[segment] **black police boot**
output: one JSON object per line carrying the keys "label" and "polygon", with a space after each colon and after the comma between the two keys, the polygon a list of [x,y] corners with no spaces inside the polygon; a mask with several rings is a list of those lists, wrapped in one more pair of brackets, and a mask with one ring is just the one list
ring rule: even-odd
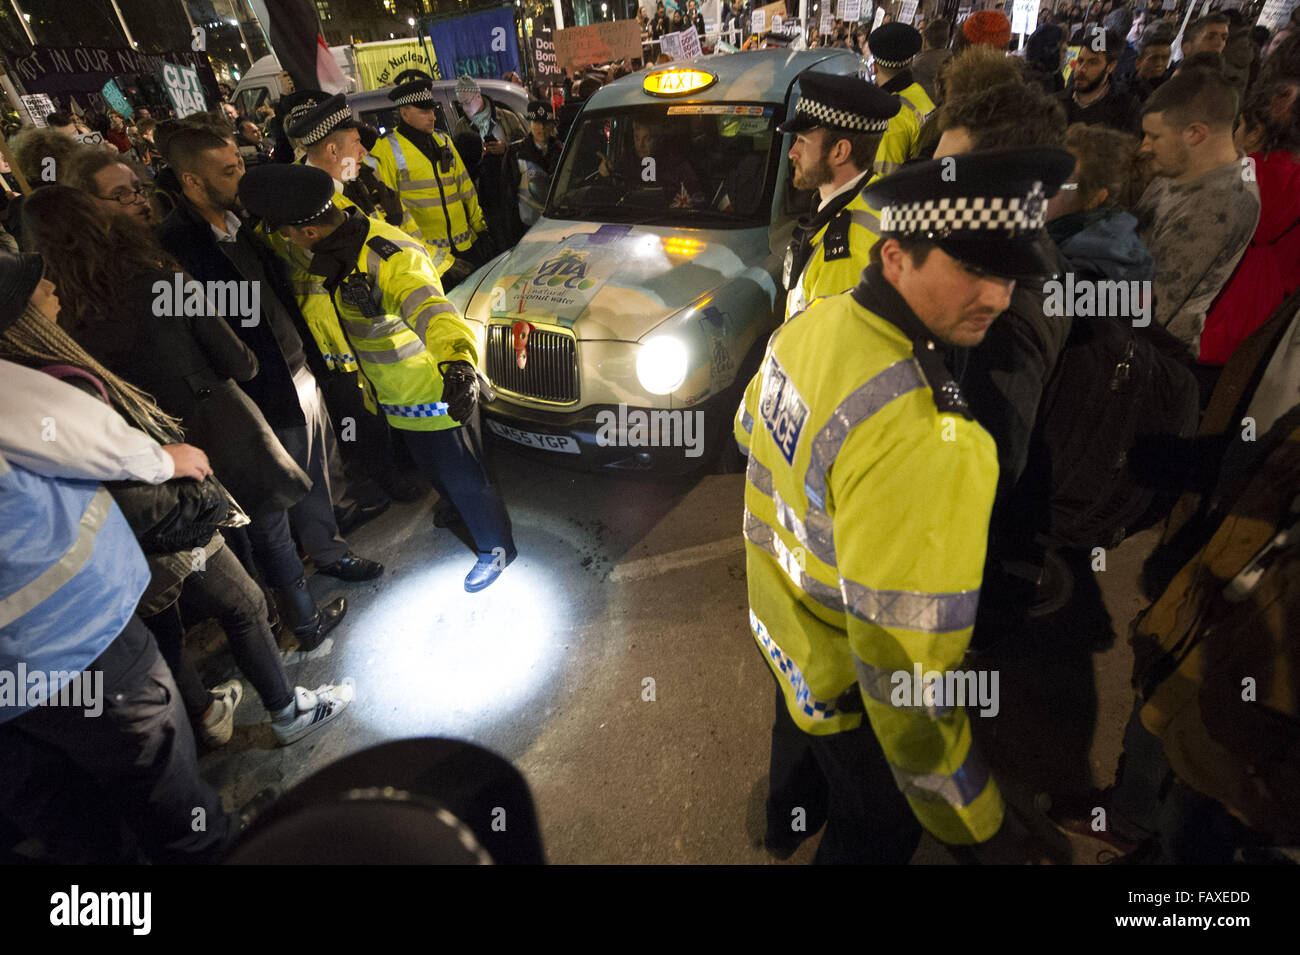
{"label": "black police boot", "polygon": [[319,646],[329,632],[336,627],[346,614],[347,608],[346,598],[338,597],[322,608],[318,608],[313,597],[307,588],[305,578],[299,578],[295,583],[286,587],[275,588],[275,595],[283,625],[291,631],[297,639],[301,650],[307,652]]}

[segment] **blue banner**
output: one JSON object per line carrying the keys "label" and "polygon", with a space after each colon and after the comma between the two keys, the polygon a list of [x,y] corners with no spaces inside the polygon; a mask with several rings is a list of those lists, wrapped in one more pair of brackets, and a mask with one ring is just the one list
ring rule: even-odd
{"label": "blue banner", "polygon": [[507,6],[429,25],[428,29],[441,77],[449,80],[465,75],[483,78],[500,79],[505,72],[521,72],[513,15],[514,6]]}

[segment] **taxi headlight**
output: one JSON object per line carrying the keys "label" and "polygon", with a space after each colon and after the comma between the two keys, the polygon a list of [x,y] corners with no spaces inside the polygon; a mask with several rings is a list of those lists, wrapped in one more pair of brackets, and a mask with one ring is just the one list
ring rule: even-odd
{"label": "taxi headlight", "polygon": [[649,340],[641,346],[636,363],[637,376],[643,388],[653,395],[666,395],[672,393],[684,382],[687,373],[688,355],[685,345],[677,338],[661,336]]}

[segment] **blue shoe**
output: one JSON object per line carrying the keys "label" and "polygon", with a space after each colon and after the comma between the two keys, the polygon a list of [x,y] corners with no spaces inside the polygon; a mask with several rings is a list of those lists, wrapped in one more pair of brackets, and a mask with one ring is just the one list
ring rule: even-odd
{"label": "blue shoe", "polygon": [[467,592],[473,593],[481,591],[493,583],[507,566],[517,557],[517,551],[512,548],[510,552],[504,556],[499,554],[480,555],[475,565],[465,579],[464,585]]}

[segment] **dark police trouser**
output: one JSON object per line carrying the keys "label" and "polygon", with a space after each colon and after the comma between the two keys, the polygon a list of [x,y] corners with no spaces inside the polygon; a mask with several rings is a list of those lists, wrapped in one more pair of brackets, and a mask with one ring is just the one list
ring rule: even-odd
{"label": "dark police trouser", "polygon": [[492,483],[485,468],[481,443],[468,423],[464,426],[438,431],[401,431],[402,435],[417,465],[430,480],[441,497],[456,507],[472,536],[479,557],[493,557],[496,547],[511,555],[515,550],[509,518],[497,488]]}
{"label": "dark police trouser", "polygon": [[[235,819],[224,812],[217,792],[198,776],[195,741],[172,676],[149,631],[134,615],[122,632],[86,670],[103,672],[102,714],[91,718],[78,706],[35,707],[0,725],[0,759],[5,783],[0,788],[0,813],[29,835],[40,839],[54,858],[72,862],[120,862],[116,825],[125,820],[154,863],[216,862],[235,834]],[[201,817],[203,831],[194,831]]]}
{"label": "dark police trouser", "polygon": [[[767,811],[767,843],[774,847],[794,847],[826,825],[814,864],[907,864],[916,850],[922,830],[905,798],[897,787],[880,746],[865,716],[859,729],[817,737],[803,732],[789,714],[784,696],[778,684],[773,728]],[[805,828],[800,832],[791,828],[797,817],[795,809],[802,809]]]}

